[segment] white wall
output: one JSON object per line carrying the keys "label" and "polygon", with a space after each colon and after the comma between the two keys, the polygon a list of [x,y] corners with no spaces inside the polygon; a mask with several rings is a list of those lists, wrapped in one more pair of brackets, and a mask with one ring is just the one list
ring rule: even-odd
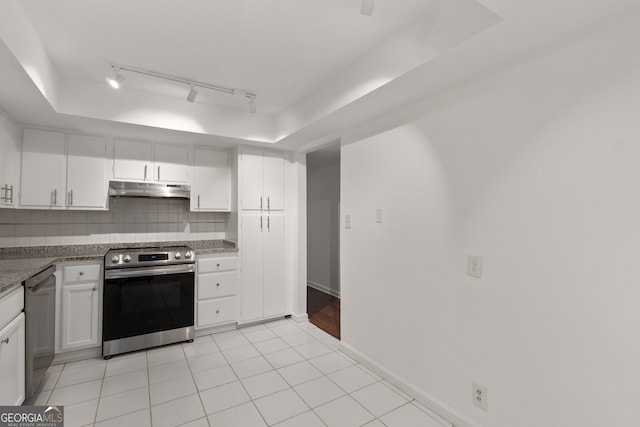
{"label": "white wall", "polygon": [[[341,214],[352,215],[352,230],[341,230],[342,338],[345,345],[398,376],[457,417],[458,424],[498,427],[580,426],[593,427],[639,425],[640,379],[640,289],[637,271],[640,246],[640,57],[637,53],[640,18],[632,17],[616,26],[524,64],[452,91],[450,107],[391,130],[342,146]],[[489,407],[487,413],[471,405],[471,381],[487,386]],[[466,255],[483,255],[483,277],[477,280],[466,275]],[[375,208],[384,208],[384,223],[375,223]]]}
{"label": "white wall", "polygon": [[307,279],[312,286],[338,297],[340,296],[339,268],[339,245],[340,231],[339,227],[340,189],[340,161],[334,163],[315,168],[307,168],[307,204],[308,208],[307,215]]}

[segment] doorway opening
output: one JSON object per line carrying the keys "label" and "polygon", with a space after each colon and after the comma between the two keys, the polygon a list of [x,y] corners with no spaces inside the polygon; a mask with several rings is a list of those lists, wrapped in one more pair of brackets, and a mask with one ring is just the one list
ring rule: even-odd
{"label": "doorway opening", "polygon": [[339,142],[307,154],[307,311],[310,322],[336,338],[340,339],[340,229],[340,144]]}

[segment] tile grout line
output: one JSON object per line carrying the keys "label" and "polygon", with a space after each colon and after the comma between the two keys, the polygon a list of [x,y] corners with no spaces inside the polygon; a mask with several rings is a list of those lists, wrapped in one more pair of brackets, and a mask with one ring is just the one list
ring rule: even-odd
{"label": "tile grout line", "polygon": [[153,417],[151,401],[151,393],[150,372],[148,350],[145,351],[146,369],[147,378],[148,398],[148,404],[149,402],[148,410],[149,416],[150,426],[153,427]]}
{"label": "tile grout line", "polygon": [[[181,348],[192,380],[194,384],[195,390],[203,410],[205,421],[206,419],[207,425],[212,426],[209,420],[207,412],[195,379],[194,374],[188,361],[189,359],[186,354],[184,347],[181,343]],[[217,343],[213,340],[212,333],[207,336],[209,336],[218,350],[221,350]],[[195,343],[195,337],[192,343],[196,344]],[[191,420],[190,422],[196,420]],[[182,423],[185,424],[187,423]]]}
{"label": "tile grout line", "polygon": [[[106,373],[108,361],[105,360],[105,362],[102,379],[101,382],[98,394],[98,399],[94,415],[93,421],[93,425],[94,425],[98,422],[97,419],[97,415],[100,407],[102,394],[102,390],[103,388],[106,375]],[[66,364],[65,367],[66,369]]]}
{"label": "tile grout line", "polygon": [[[269,424],[262,413],[258,408],[244,384],[238,374],[234,368],[228,360],[222,349],[220,349],[223,357],[227,362],[229,366],[234,373],[238,379],[238,381],[249,398],[251,403],[265,423],[268,427]],[[249,341],[250,345],[260,354],[259,350],[254,346],[252,342],[248,340],[242,331],[240,331],[242,336]],[[218,413],[228,409],[242,405],[243,403],[231,407],[218,412]],[[267,362],[271,365],[268,359]],[[208,419],[209,414],[207,414]]]}

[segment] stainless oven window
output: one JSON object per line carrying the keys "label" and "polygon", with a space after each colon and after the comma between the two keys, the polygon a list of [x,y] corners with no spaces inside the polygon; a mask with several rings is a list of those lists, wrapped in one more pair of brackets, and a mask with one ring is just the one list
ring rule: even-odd
{"label": "stainless oven window", "polygon": [[189,326],[194,325],[194,290],[195,272],[161,275],[148,275],[136,277],[105,279],[103,302],[103,340],[107,341]]}

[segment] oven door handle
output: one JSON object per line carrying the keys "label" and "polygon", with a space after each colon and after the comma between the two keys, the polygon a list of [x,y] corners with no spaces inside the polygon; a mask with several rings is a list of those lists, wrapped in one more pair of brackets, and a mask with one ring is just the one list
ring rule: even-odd
{"label": "oven door handle", "polygon": [[187,265],[174,265],[158,267],[153,267],[127,268],[108,270],[105,271],[105,280],[137,277],[152,276],[187,273],[195,273],[195,264],[189,264]]}

